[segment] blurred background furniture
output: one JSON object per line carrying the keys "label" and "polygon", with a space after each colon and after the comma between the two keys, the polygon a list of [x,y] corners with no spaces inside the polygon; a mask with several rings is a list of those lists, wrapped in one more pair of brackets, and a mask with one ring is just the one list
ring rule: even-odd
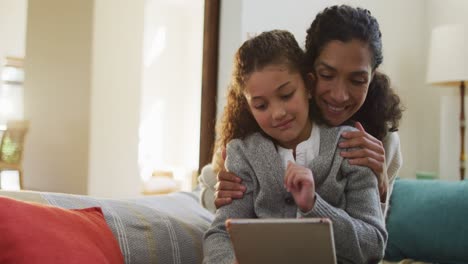
{"label": "blurred background furniture", "polygon": [[453,86],[460,88],[460,150],[459,159],[460,179],[463,180],[465,176],[465,168],[466,156],[464,148],[465,144],[465,112],[464,108],[465,86],[465,82],[468,81],[468,30],[463,24],[455,24],[453,25],[445,25],[437,27],[432,30],[427,73],[427,82],[434,85]]}
{"label": "blurred background furniture", "polygon": [[168,194],[168,193],[180,191],[180,182],[175,180],[172,171],[154,171],[151,178],[145,182],[144,181],[142,195],[153,195]]}
{"label": "blurred background furniture", "polygon": [[2,134],[0,146],[0,188],[2,188],[2,171],[17,171],[18,173],[19,188],[22,189],[23,187],[23,179],[22,160],[24,145],[24,140],[29,126],[29,122],[24,120],[13,120],[7,122],[6,130]]}

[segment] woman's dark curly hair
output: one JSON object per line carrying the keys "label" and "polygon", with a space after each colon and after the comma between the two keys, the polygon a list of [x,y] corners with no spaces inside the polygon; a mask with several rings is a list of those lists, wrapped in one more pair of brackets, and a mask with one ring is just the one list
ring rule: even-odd
{"label": "woman's dark curly hair", "polygon": [[[307,31],[306,44],[305,42],[306,54],[306,70],[309,72],[315,72],[314,67],[315,62],[324,48],[330,41],[337,40],[346,42],[357,39],[367,44],[372,54],[372,71],[374,75],[370,83],[367,96],[364,103],[360,109],[352,116],[350,120],[361,122],[368,133],[381,140],[385,137],[388,131],[397,131],[402,114],[403,108],[400,103],[400,99],[390,86],[389,78],[384,74],[376,70],[383,60],[382,47],[382,37],[377,20],[371,15],[370,11],[360,8],[356,8],[345,5],[339,5],[326,8],[318,14]],[[314,101],[311,106],[316,113],[320,112]],[[326,120],[321,120],[326,123]]]}
{"label": "woman's dark curly hair", "polygon": [[[255,132],[262,132],[262,131],[249,109],[248,103],[244,94],[246,83],[253,72],[261,70],[268,65],[283,64],[287,66],[290,72],[300,73],[305,82],[306,73],[304,65],[304,52],[300,47],[293,35],[290,32],[282,30],[272,30],[260,34],[244,42],[235,54],[233,72],[227,95],[227,101],[222,118],[218,126],[218,138],[215,146],[215,150],[219,150],[226,146],[229,141],[235,138],[243,138]],[[311,87],[306,85],[307,90]],[[214,158],[216,161],[216,153]]]}

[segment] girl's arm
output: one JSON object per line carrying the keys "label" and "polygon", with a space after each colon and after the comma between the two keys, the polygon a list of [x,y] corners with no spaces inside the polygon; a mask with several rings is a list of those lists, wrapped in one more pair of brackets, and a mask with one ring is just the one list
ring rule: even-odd
{"label": "girl's arm", "polygon": [[397,132],[389,132],[385,138],[381,141],[368,134],[359,122],[355,122],[355,126],[359,131],[348,131],[342,134],[342,137],[346,139],[346,140],[339,144],[341,148],[351,148],[360,147],[352,151],[340,153],[343,157],[348,158],[350,163],[354,165],[359,165],[369,167],[377,177],[379,185],[379,190],[382,207],[385,212],[388,205],[388,198],[390,198],[390,194],[393,187],[393,182],[398,172],[402,165],[402,162],[399,137]]}
{"label": "girl's arm", "polygon": [[359,165],[369,167],[374,173],[378,179],[379,192],[381,196],[385,197],[388,189],[388,180],[386,168],[386,158],[384,146],[382,142],[366,132],[362,125],[356,121],[355,126],[359,131],[347,131],[342,133],[342,137],[346,139],[346,140],[340,143],[339,148],[356,148],[352,151],[345,151],[341,152],[341,156],[349,159],[349,163],[353,165]]}
{"label": "girl's arm", "polygon": [[334,239],[338,256],[344,261],[348,261],[354,263],[371,263],[376,262],[383,258],[387,237],[384,220],[380,207],[378,190],[377,189],[377,178],[372,176],[373,172],[369,168],[360,166],[351,166],[347,160],[342,160],[340,167],[341,172],[347,179],[347,185],[344,191],[345,193],[346,207],[344,210],[333,206],[326,201],[317,193],[314,208],[306,214],[303,214],[304,217],[321,217],[330,218],[333,224]]}
{"label": "girl's arm", "polygon": [[235,262],[235,257],[231,242],[225,226],[225,221],[230,218],[256,218],[254,211],[253,190],[255,189],[256,181],[252,179],[254,174],[248,161],[239,146],[242,142],[239,140],[233,140],[228,145],[227,151],[229,155],[226,161],[226,168],[240,177],[247,189],[247,190],[243,198],[234,200],[229,204],[219,208],[216,212],[215,218],[211,226],[205,234],[203,247],[204,249],[204,263],[227,263],[231,264]]}

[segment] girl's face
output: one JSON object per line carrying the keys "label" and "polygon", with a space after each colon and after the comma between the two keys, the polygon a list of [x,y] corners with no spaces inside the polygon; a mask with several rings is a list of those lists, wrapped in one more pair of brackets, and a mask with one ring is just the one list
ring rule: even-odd
{"label": "girl's face", "polygon": [[247,100],[250,110],[258,124],[264,132],[274,139],[283,147],[293,149],[301,142],[309,138],[312,125],[308,115],[310,92],[306,88],[302,76],[298,73],[290,72],[289,67],[285,65],[270,65],[262,69],[251,74],[246,83],[244,94]]}
{"label": "girl's face", "polygon": [[336,40],[331,41],[325,45],[319,56],[315,62],[315,71],[317,80],[314,92],[314,99],[320,111],[327,122],[333,126],[337,126],[343,123],[352,117],[360,108],[363,104],[367,95],[369,85],[373,75],[371,63],[372,55],[367,44],[358,40],[354,39],[347,42],[343,42]]}

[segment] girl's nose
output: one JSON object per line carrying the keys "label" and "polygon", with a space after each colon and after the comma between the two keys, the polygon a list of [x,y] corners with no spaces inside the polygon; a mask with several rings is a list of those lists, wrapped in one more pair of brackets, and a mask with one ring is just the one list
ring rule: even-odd
{"label": "girl's nose", "polygon": [[273,112],[273,119],[276,120],[280,120],[286,115],[286,111],[284,107],[280,106],[277,107],[276,106]]}

